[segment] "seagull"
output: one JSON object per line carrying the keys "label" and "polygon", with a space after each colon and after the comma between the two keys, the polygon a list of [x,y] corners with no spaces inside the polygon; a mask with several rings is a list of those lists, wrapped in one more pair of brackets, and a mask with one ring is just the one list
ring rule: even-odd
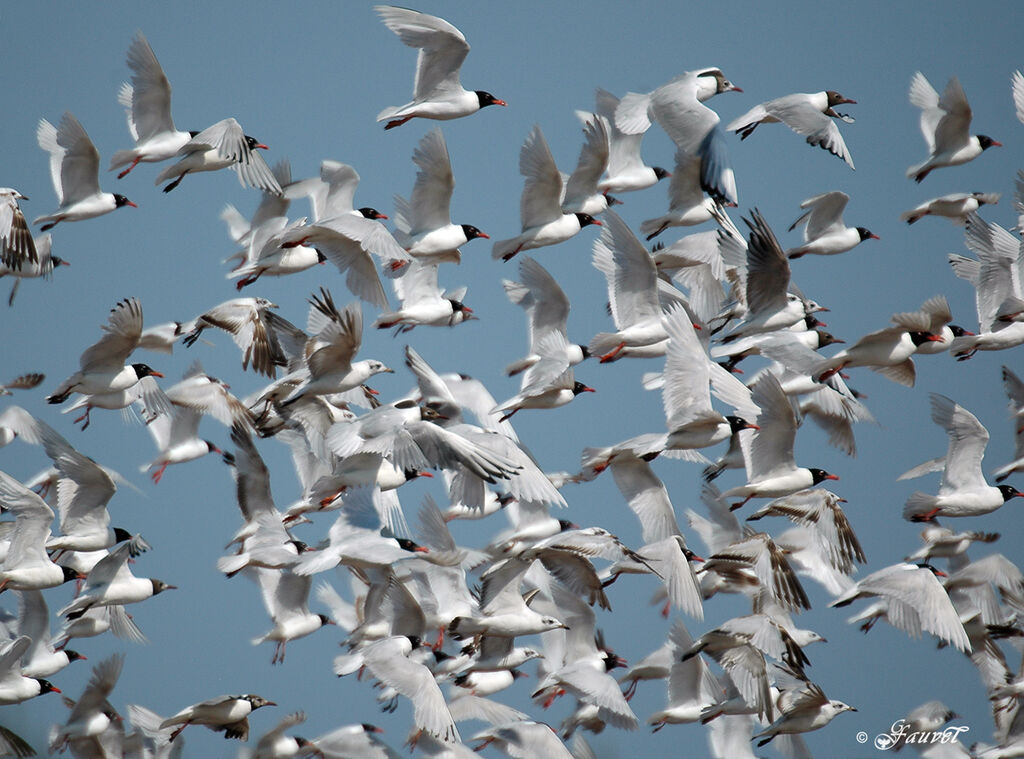
{"label": "seagull", "polygon": [[154,181],[158,185],[168,180],[172,180],[163,188],[163,192],[169,192],[178,186],[186,174],[231,168],[237,173],[241,184],[259,188],[265,191],[279,195],[283,192],[274,174],[261,156],[254,151],[268,147],[254,138],[244,134],[242,127],[234,118],[227,118],[194,135],[176,154],[182,156],[179,161],[163,170]]}
{"label": "seagull", "polygon": [[166,395],[173,406],[167,411],[148,415],[147,427],[157,446],[158,454],[153,461],[140,467],[140,471],[152,471],[153,484],[158,484],[168,466],[195,460],[210,453],[223,453],[213,442],[198,438],[198,429],[202,417],[207,414],[230,426],[237,423],[252,426],[252,413],[221,382],[204,373],[201,366],[194,364],[185,374],[183,381],[167,390]]}
{"label": "seagull", "polygon": [[954,273],[974,285],[979,327],[978,334],[956,337],[950,350],[960,360],[967,360],[979,350],[1004,350],[1024,343],[1024,323],[1016,319],[1022,310],[1020,302],[1024,295],[1020,283],[1020,239],[997,224],[987,222],[973,214],[968,220],[965,241],[968,248],[978,256],[977,260],[950,253],[949,261]]}
{"label": "seagull", "polygon": [[45,119],[40,120],[37,132],[38,145],[50,154],[51,176],[60,206],[54,213],[36,218],[32,224],[42,224],[41,231],[47,231],[62,221],[79,221],[103,215],[123,206],[138,206],[121,194],[104,193],[100,191],[98,178],[99,164],[99,154],[83,127],[71,112],[65,112],[57,129]]}
{"label": "seagull", "polygon": [[922,203],[913,209],[902,213],[900,218],[908,224],[912,224],[924,217],[929,215],[949,218],[953,224],[964,227],[970,214],[977,211],[979,207],[985,204],[997,204],[1001,193],[989,192],[973,192],[971,193],[954,193],[931,199]]}
{"label": "seagull", "polygon": [[643,134],[624,134],[615,124],[615,112],[620,102],[618,97],[599,87],[596,91],[595,113],[605,119],[609,142],[609,153],[606,177],[598,182],[597,189],[606,194],[640,190],[652,186],[662,179],[672,176],[668,171],[660,167],[649,167],[644,164],[641,155],[641,145]]}
{"label": "seagull", "polygon": [[669,212],[661,216],[641,221],[640,231],[648,242],[670,227],[699,225],[713,218],[719,203],[705,196],[700,183],[700,174],[701,164],[699,158],[679,148],[676,153],[675,164],[668,188]]}
{"label": "seagull", "polygon": [[938,516],[960,517],[981,515],[996,510],[1012,497],[1024,497],[1024,493],[1008,485],[988,486],[980,467],[990,435],[974,415],[947,397],[936,393],[930,394],[933,421],[945,429],[950,439],[939,494],[934,496],[918,491],[910,495],[904,508],[904,518],[913,521],[929,521]]}
{"label": "seagull", "polygon": [[610,311],[618,331],[608,333],[599,333],[592,338],[588,346],[590,354],[600,357],[601,364],[613,361],[624,349],[661,343],[668,338],[658,294],[658,277],[654,261],[623,219],[609,210],[600,237],[594,242],[593,255],[594,266],[605,275],[608,287]]}
{"label": "seagull", "polygon": [[864,227],[849,228],[844,225],[842,214],[850,198],[845,192],[833,191],[807,199],[801,203],[801,208],[808,210],[803,214],[789,227],[789,232],[801,224],[806,224],[804,231],[804,244],[786,251],[788,259],[795,259],[807,254],[824,255],[834,255],[848,251],[866,239],[881,239]]}
{"label": "seagull", "polygon": [[418,258],[458,263],[461,259],[459,247],[474,239],[480,238],[489,239],[488,235],[471,224],[452,224],[450,216],[450,203],[455,184],[448,151],[442,131],[438,128],[431,131],[421,139],[413,154],[413,161],[419,168],[410,201],[400,196],[395,197],[396,209],[395,218],[396,240],[411,255]]}
{"label": "seagull", "polygon": [[560,205],[565,213],[583,212],[593,216],[601,214],[616,202],[598,189],[598,184],[608,165],[609,151],[608,127],[604,118],[595,114],[577,113],[583,121],[584,144],[581,149],[575,169],[565,181],[564,194]]}
{"label": "seagull", "polygon": [[498,422],[505,421],[520,410],[528,408],[545,409],[556,408],[567,404],[583,392],[597,392],[592,388],[574,379],[574,371],[569,362],[570,347],[561,333],[551,332],[541,340],[537,347],[540,360],[525,372],[519,393],[506,401],[495,406],[492,412],[504,412]]}
{"label": "seagull", "polygon": [[328,289],[321,287],[319,298],[315,293],[309,301],[311,306],[307,326],[308,331],[315,336],[306,345],[306,365],[308,369],[308,378],[300,383],[288,396],[281,401],[281,406],[287,406],[304,398],[342,393],[364,384],[373,376],[382,373],[394,373],[391,369],[376,359],[352,360],[361,346],[363,327],[361,310],[357,303],[351,303],[339,312]]}
{"label": "seagull", "polygon": [[308,225],[293,225],[283,237],[281,247],[307,246],[320,250],[343,273],[347,272],[346,284],[351,292],[361,299],[382,308],[387,307],[387,299],[372,257],[377,255],[384,263],[386,269],[396,277],[396,285],[409,269],[404,269],[412,259],[381,222],[358,213],[340,213]]}
{"label": "seagull", "polygon": [[143,317],[141,303],[135,298],[129,298],[120,302],[113,308],[107,324],[102,327],[104,335],[80,356],[80,370],[61,383],[57,389],[45,400],[52,404],[64,403],[73,393],[95,395],[126,390],[147,376],[164,377],[161,373],[151,369],[147,364],[137,363],[125,366],[124,362],[137,346],[142,332]]}
{"label": "seagull", "polygon": [[502,280],[503,287],[510,301],[526,310],[528,318],[528,331],[530,342],[530,354],[508,365],[505,372],[511,377],[537,364],[542,359],[537,350],[541,340],[551,333],[556,333],[564,337],[567,345],[566,355],[569,366],[574,366],[591,356],[588,347],[583,345],[568,343],[567,322],[570,306],[568,297],[551,274],[532,258],[525,256],[520,259],[519,274],[521,282]]}
{"label": "seagull", "polygon": [[276,643],[271,664],[284,663],[287,642],[311,634],[325,625],[334,624],[330,618],[322,614],[312,614],[308,607],[308,597],[312,582],[312,576],[297,575],[286,569],[270,569],[254,566],[255,578],[260,587],[263,602],[274,624],[273,630],[252,640],[254,646],[269,640]]}
{"label": "seagull", "polygon": [[13,261],[13,266],[4,263],[0,259],[0,277],[10,276],[15,278],[8,299],[8,305],[12,307],[22,279],[37,278],[41,277],[49,279],[58,266],[70,266],[69,262],[57,256],[52,255],[52,236],[48,233],[32,239],[35,248],[38,260],[34,263],[26,259],[19,264]]}
{"label": "seagull", "polygon": [[261,736],[258,740],[255,753],[246,755],[252,759],[284,759],[300,755],[308,755],[311,750],[315,756],[318,748],[324,757],[331,755],[318,746],[314,742],[298,736],[285,735],[285,731],[292,727],[305,723],[306,715],[301,711],[287,715],[279,721],[276,726]]}
{"label": "seagull", "polygon": [[700,187],[719,203],[736,206],[738,202],[735,180],[718,115],[702,103],[717,94],[730,91],[743,92],[740,88],[729,82],[718,67],[686,72],[648,94],[628,93],[621,100],[615,114],[616,125],[624,134],[642,134],[649,128],[652,120],[657,121],[679,148],[700,159]]}
{"label": "seagull", "polygon": [[321,161],[319,177],[296,181],[284,186],[284,197],[289,200],[301,197],[308,197],[312,205],[314,222],[342,215],[360,216],[372,220],[389,219],[373,207],[354,208],[354,195],[360,180],[360,175],[352,166],[333,160]]}
{"label": "seagull", "polygon": [[564,629],[568,626],[559,619],[539,613],[528,606],[521,593],[520,588],[523,577],[536,559],[524,560],[512,557],[491,566],[482,576],[483,584],[480,608],[481,616],[457,616],[449,624],[448,633],[457,639],[472,636],[484,635],[502,637],[515,637],[540,633],[550,630]]}
{"label": "seagull", "polygon": [[930,152],[927,160],[908,169],[906,175],[919,183],[934,169],[962,164],[974,159],[987,149],[1002,144],[985,135],[970,135],[969,130],[972,117],[972,111],[958,78],[954,76],[949,81],[941,98],[921,72],[916,72],[912,80],[910,90],[910,102],[922,110],[920,121],[921,130]]}
{"label": "seagull", "polygon": [[31,643],[30,639],[23,635],[5,643],[0,649],[0,705],[9,705],[16,704],[49,692],[61,693],[60,689],[52,685],[48,680],[22,676],[19,671],[19,662]]}
{"label": "seagull", "polygon": [[43,446],[58,472],[57,488],[57,506],[60,516],[60,534],[49,538],[46,542],[47,550],[55,551],[54,558],[59,558],[64,551],[95,551],[110,547],[132,536],[120,527],[111,528],[107,505],[117,490],[115,479],[120,476],[104,468],[77,450],[49,425],[37,420],[35,424]]}
{"label": "seagull", "polygon": [[277,366],[285,363],[271,322],[270,309],[276,309],[278,305],[264,298],[256,297],[229,300],[210,309],[193,320],[195,326],[182,340],[188,348],[197,341],[204,330],[211,327],[216,327],[229,333],[243,353],[243,369],[247,369],[251,360],[254,371],[274,378]]}
{"label": "seagull", "polygon": [[26,677],[48,677],[61,671],[73,661],[87,659],[81,653],[65,648],[56,651],[49,631],[49,610],[40,590],[22,590],[16,591],[19,601],[19,614],[17,622],[17,636],[26,635],[33,641],[21,660],[21,674]]}
{"label": "seagull", "polygon": [[150,547],[139,534],[121,543],[89,571],[82,592],[71,602],[58,611],[58,615],[74,620],[90,608],[141,602],[166,590],[177,588],[161,580],[135,577],[128,566],[129,560],[139,555]]}
{"label": "seagull", "polygon": [[425,666],[409,658],[409,654],[420,644],[418,638],[415,643],[406,636],[393,636],[370,645],[363,653],[365,665],[376,678],[411,701],[414,709],[413,721],[417,728],[444,742],[453,743],[460,741],[460,737],[443,695],[430,670]]}
{"label": "seagull", "polygon": [[125,107],[129,129],[136,144],[133,148],[116,152],[112,157],[109,170],[129,166],[118,174],[118,179],[124,178],[140,162],[158,162],[174,157],[198,133],[193,131],[182,131],[175,128],[171,114],[171,86],[151,47],[141,31],[137,31],[128,49],[127,64],[132,71],[132,82],[122,84],[118,99],[120,104]]}
{"label": "seagull", "polygon": [[743,219],[750,229],[749,243],[746,247],[746,262],[747,270],[745,290],[747,313],[742,323],[724,338],[722,342],[729,342],[749,335],[770,332],[791,327],[806,318],[808,310],[802,297],[790,292],[790,265],[772,230],[756,208],[752,213],[751,220]]}
{"label": "seagull", "polygon": [[6,509],[14,513],[16,518],[10,547],[0,567],[0,589],[39,590],[56,586],[68,581],[81,578],[81,574],[76,570],[53,563],[45,552],[45,544],[54,515],[53,511],[38,495],[4,472],[0,472],[0,500]]}
{"label": "seagull", "polygon": [[326,263],[327,257],[316,248],[300,244],[291,244],[291,232],[305,223],[304,218],[290,223],[285,216],[279,216],[267,220],[251,230],[246,250],[235,255],[244,257],[241,263],[226,275],[228,279],[238,279],[235,289],[240,290],[254,283],[263,276],[272,277],[284,276],[302,272],[314,266]]}
{"label": "seagull", "polygon": [[763,731],[754,735],[754,739],[760,738],[758,746],[765,745],[777,736],[809,732],[824,727],[840,714],[847,711],[858,711],[854,707],[837,700],[829,700],[819,685],[808,682],[805,686],[799,689],[785,691],[779,698],[778,709],[782,715]]}
{"label": "seagull", "polygon": [[13,271],[20,270],[25,263],[38,264],[40,259],[26,219],[18,204],[18,200],[28,200],[27,196],[12,188],[0,188],[0,264]]}
{"label": "seagull", "polygon": [[159,726],[160,730],[177,725],[169,740],[173,741],[190,723],[204,725],[216,732],[224,731],[225,737],[247,741],[249,731],[248,716],[252,711],[265,706],[276,706],[276,703],[254,694],[244,694],[239,696],[227,695],[214,698],[188,706],[173,716],[162,721]]}
{"label": "seagull", "polygon": [[745,500],[732,506],[734,511],[752,498],[785,496],[828,480],[839,480],[838,476],[817,468],[796,467],[793,455],[793,448],[797,426],[793,408],[774,375],[766,374],[759,378],[752,388],[751,399],[762,411],[757,420],[759,428],[750,439],[746,453],[747,484],[729,489],[723,493],[723,497],[742,496]]}
{"label": "seagull", "polygon": [[1024,385],[1014,372],[1005,366],[1002,366],[1002,375],[1004,390],[1009,400],[1009,406],[1010,416],[1014,423],[1014,460],[1007,464],[995,470],[993,474],[997,483],[1007,479],[1011,473],[1024,471]]}
{"label": "seagull", "polygon": [[866,334],[849,348],[840,351],[831,357],[820,362],[812,368],[812,376],[818,383],[826,380],[845,368],[859,366],[868,366],[892,380],[907,387],[913,387],[916,376],[915,366],[911,357],[919,346],[927,342],[939,342],[943,339],[941,335],[931,333],[931,314],[922,311],[894,314],[892,320],[898,325]]}
{"label": "seagull", "polygon": [[247,566],[277,569],[293,566],[306,544],[294,539],[283,525],[283,515],[275,507],[270,487],[269,471],[246,429],[239,424],[232,427],[231,439],[237,447],[234,454],[225,455],[225,459],[232,467],[232,473],[236,483],[236,498],[245,523],[232,540],[232,544],[239,543],[238,552],[223,557],[217,561],[217,569],[231,577]]}
{"label": "seagull", "polygon": [[715,704],[720,694],[720,686],[710,671],[705,660],[700,656],[683,657],[694,643],[686,627],[680,620],[676,620],[669,632],[668,641],[671,659],[667,682],[667,707],[649,715],[647,722],[655,733],[668,724],[684,724],[696,722],[702,718],[704,710]]}
{"label": "seagull", "polygon": [[900,563],[881,569],[863,578],[829,604],[830,607],[844,607],[858,599],[876,596],[888,601],[890,607],[898,608],[899,613],[889,613],[889,621],[915,637],[923,630],[930,632],[964,652],[971,652],[971,645],[959,616],[944,588],[936,577],[946,575],[928,564]]}
{"label": "seagull", "polygon": [[67,722],[63,725],[51,727],[49,743],[49,753],[62,752],[70,746],[76,756],[82,748],[100,748],[100,736],[105,732],[114,720],[109,713],[109,698],[120,676],[124,661],[125,655],[121,653],[112,655],[95,666],[92,675],[78,700],[74,702]]}
{"label": "seagull", "polygon": [[743,115],[733,120],[725,129],[741,134],[741,139],[748,138],[759,124],[783,122],[793,130],[807,139],[808,144],[819,146],[843,160],[853,169],[854,164],[834,119],[852,122],[852,118],[836,112],[832,107],[843,104],[856,104],[855,100],[850,99],[833,90],[827,90],[814,93],[796,93],[761,103]]}
{"label": "seagull", "polygon": [[579,212],[566,213],[562,210],[561,202],[565,187],[565,181],[559,171],[539,125],[535,125],[524,142],[520,152],[519,171],[526,178],[520,204],[521,232],[517,237],[494,242],[492,253],[492,258],[507,261],[522,251],[561,243],[577,234],[585,226],[603,224],[590,214]]}
{"label": "seagull", "polygon": [[397,327],[397,332],[407,332],[417,326],[455,326],[466,321],[476,319],[471,308],[462,303],[468,288],[463,287],[451,292],[441,290],[437,280],[439,262],[428,262],[413,260],[402,277],[393,280],[393,287],[402,306],[396,311],[384,311],[375,319],[374,326],[380,329]]}
{"label": "seagull", "polygon": [[443,19],[410,9],[390,6],[374,6],[384,23],[405,45],[419,49],[413,97],[413,101],[402,106],[385,108],[377,116],[377,122],[387,120],[386,129],[397,127],[416,117],[441,120],[454,119],[470,115],[485,107],[493,105],[505,106],[506,102],[485,91],[467,91],[460,84],[459,70],[471,48],[461,31]]}

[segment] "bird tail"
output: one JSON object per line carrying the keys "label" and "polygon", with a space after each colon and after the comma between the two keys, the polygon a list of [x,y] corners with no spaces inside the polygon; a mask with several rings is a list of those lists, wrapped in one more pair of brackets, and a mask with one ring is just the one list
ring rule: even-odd
{"label": "bird tail", "polygon": [[595,356],[604,355],[609,353],[620,345],[621,341],[617,333],[602,332],[594,336],[591,340],[588,346],[589,353]]}
{"label": "bird tail", "polygon": [[670,220],[668,216],[659,217],[645,220],[641,222],[640,231],[643,236],[649,241],[665,230],[670,224]]}
{"label": "bird tail", "polygon": [[914,223],[928,214],[922,212],[914,211],[907,211],[902,213],[900,217],[902,221],[905,221],[908,225]]}
{"label": "bird tail", "polygon": [[392,118],[397,115],[406,106],[391,106],[393,107],[388,107],[379,112],[376,118],[377,122]]}
{"label": "bird tail", "polygon": [[492,258],[495,259],[503,258],[515,252],[517,247],[518,247],[517,238],[509,238],[511,239],[500,240],[495,242],[492,249]]}
{"label": "bird tail", "polygon": [[226,556],[220,557],[216,564],[218,571],[230,576],[238,572],[248,564],[248,556],[245,554],[233,554]]}
{"label": "bird tail", "polygon": [[505,369],[505,371],[508,376],[514,376],[524,371],[537,363],[537,356],[529,356],[510,363]]}
{"label": "bird tail", "polygon": [[912,178],[919,183],[930,173],[931,169],[926,162],[910,167],[906,173],[907,178]]}
{"label": "bird tail", "polygon": [[115,152],[111,158],[111,161],[108,170],[113,170],[125,165],[131,164],[135,160],[136,154],[134,149],[127,150],[122,150]]}
{"label": "bird tail", "polygon": [[903,518],[914,521],[914,517],[920,517],[928,514],[937,508],[937,496],[924,493],[920,491],[914,491],[908,498],[904,507],[903,514]]}
{"label": "bird tail", "polygon": [[179,176],[179,172],[177,170],[177,164],[173,164],[165,168],[156,178],[154,182],[155,185],[159,185],[168,180],[173,179]]}

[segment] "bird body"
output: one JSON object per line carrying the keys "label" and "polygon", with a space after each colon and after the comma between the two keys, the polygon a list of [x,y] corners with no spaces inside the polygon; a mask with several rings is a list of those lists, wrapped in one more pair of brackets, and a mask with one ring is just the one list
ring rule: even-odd
{"label": "bird body", "polygon": [[226,738],[234,738],[246,741],[249,730],[248,717],[251,712],[264,706],[275,706],[274,702],[253,694],[246,694],[238,696],[221,696],[188,706],[176,714],[160,722],[159,730],[179,725],[169,738],[172,742],[185,727],[191,724],[205,725],[211,730],[224,732]]}
{"label": "bird body", "polygon": [[137,32],[128,49],[127,64],[133,73],[131,82],[122,85],[118,100],[125,107],[129,129],[136,144],[133,148],[116,152],[112,157],[109,169],[113,170],[125,165],[129,166],[118,174],[119,179],[124,177],[140,162],[158,162],[174,157],[197,133],[175,129],[171,114],[171,86],[150,45],[141,32]]}
{"label": "bird body", "polygon": [[441,18],[405,8],[377,5],[375,9],[386,26],[399,37],[405,45],[419,49],[413,98],[411,102],[401,106],[385,108],[377,115],[377,122],[387,120],[386,129],[397,127],[416,117],[438,120],[447,120],[468,116],[489,105],[506,106],[505,102],[484,91],[466,91],[460,83],[460,69],[471,47],[460,30]]}
{"label": "bird body", "polygon": [[866,239],[880,239],[864,227],[846,227],[842,219],[842,213],[850,197],[843,192],[833,191],[807,199],[801,204],[801,208],[809,209],[790,226],[790,231],[802,223],[806,223],[804,234],[805,244],[786,251],[787,258],[794,259],[807,254],[822,255],[836,255],[850,250]]}
{"label": "bird body", "polygon": [[526,178],[520,204],[521,233],[513,238],[496,241],[493,246],[491,257],[507,261],[522,251],[558,244],[576,235],[584,226],[602,223],[585,212],[564,212],[561,203],[565,185],[540,127],[535,125],[521,147],[519,165],[520,173]]}
{"label": "bird body", "polygon": [[809,144],[819,146],[846,162],[851,168],[855,168],[851,157],[834,119],[853,120],[834,111],[833,106],[844,104],[856,104],[855,100],[850,99],[833,90],[812,93],[796,93],[762,103],[731,122],[725,129],[741,134],[741,139],[745,139],[751,135],[758,124],[783,122],[797,133],[805,136]]}
{"label": "bird body", "polygon": [[51,175],[60,206],[53,214],[37,217],[32,223],[43,224],[41,231],[46,231],[62,221],[79,221],[103,215],[125,205],[137,207],[123,195],[100,192],[98,177],[99,154],[83,127],[71,112],[65,112],[57,129],[44,119],[40,120],[37,132],[37,139],[41,148],[50,153]]}
{"label": "bird body", "polygon": [[947,217],[955,224],[962,226],[966,223],[968,216],[979,209],[983,204],[996,204],[1000,196],[999,193],[990,193],[974,192],[972,193],[953,193],[926,201],[913,209],[902,214],[900,218],[910,225],[928,215]]}
{"label": "bird body", "polygon": [[910,91],[910,102],[922,110],[920,121],[921,130],[930,151],[929,159],[908,169],[906,175],[919,183],[934,169],[964,164],[976,158],[989,147],[1002,145],[986,135],[970,135],[969,130],[972,118],[972,111],[957,76],[950,79],[941,98],[921,72],[916,72],[912,80]]}

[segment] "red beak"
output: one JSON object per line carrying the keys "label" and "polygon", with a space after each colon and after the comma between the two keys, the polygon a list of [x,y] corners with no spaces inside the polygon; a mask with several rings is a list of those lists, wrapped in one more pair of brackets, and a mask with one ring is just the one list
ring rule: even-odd
{"label": "red beak", "polygon": [[829,474],[824,477],[825,480],[834,480],[838,481],[840,479],[839,476],[833,474]]}
{"label": "red beak", "polygon": [[[507,103],[503,100],[499,99],[495,99],[492,104],[503,106],[507,106]],[[998,143],[993,143],[996,144]]]}
{"label": "red beak", "polygon": [[138,208],[137,204],[129,200],[127,200],[125,204],[126,205],[133,207]]}
{"label": "red beak", "polygon": [[269,149],[267,145],[260,143],[256,145],[255,144],[255,148],[262,149],[266,150]]}

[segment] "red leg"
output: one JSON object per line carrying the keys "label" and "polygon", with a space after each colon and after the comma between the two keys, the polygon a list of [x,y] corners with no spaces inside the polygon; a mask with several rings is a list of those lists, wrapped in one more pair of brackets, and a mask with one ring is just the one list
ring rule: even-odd
{"label": "red leg", "polygon": [[124,178],[140,161],[142,157],[136,157],[130,166],[122,171],[117,175],[117,178],[120,179]]}

